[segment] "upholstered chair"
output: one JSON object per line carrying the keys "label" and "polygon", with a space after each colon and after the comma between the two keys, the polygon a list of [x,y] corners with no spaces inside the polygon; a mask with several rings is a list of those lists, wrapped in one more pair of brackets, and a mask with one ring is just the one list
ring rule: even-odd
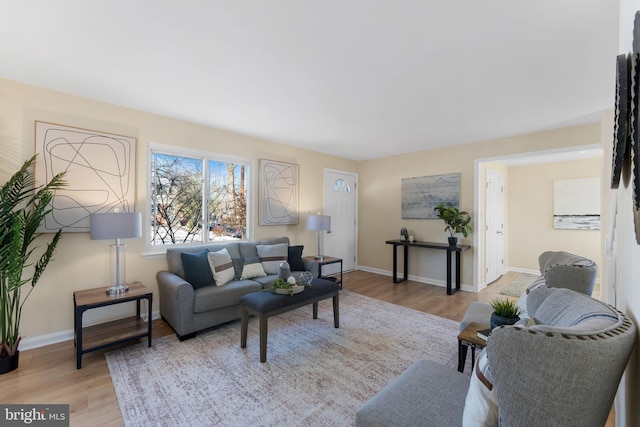
{"label": "upholstered chair", "polygon": [[362,406],[356,413],[355,427],[412,426],[479,426],[576,427],[604,425],[610,412],[619,383],[633,349],[636,336],[636,326],[627,316],[609,305],[583,294],[567,289],[541,286],[531,291],[527,299],[527,307],[531,317],[526,325],[503,326],[493,330],[471,376],[427,360],[418,361]]}

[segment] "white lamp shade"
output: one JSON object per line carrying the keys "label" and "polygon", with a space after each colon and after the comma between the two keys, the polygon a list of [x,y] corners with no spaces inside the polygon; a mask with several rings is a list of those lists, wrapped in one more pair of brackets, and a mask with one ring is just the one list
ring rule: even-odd
{"label": "white lamp shade", "polygon": [[309,215],[307,221],[307,229],[312,230],[323,231],[331,229],[331,217],[327,215]]}
{"label": "white lamp shade", "polygon": [[95,213],[90,215],[90,238],[93,240],[117,239],[124,238],[132,238],[141,237],[142,233],[141,220],[141,213]]}

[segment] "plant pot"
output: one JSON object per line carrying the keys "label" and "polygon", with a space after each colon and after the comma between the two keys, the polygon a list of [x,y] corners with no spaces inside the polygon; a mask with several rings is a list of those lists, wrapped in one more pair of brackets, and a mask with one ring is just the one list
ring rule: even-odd
{"label": "plant pot", "polygon": [[16,351],[16,352],[13,356],[0,357],[0,374],[8,373],[18,368],[19,356],[20,351]]}
{"label": "plant pot", "polygon": [[491,329],[493,329],[498,326],[507,325],[512,325],[516,323],[520,318],[518,317],[514,318],[510,318],[499,316],[494,312],[493,314],[492,312],[490,323]]}
{"label": "plant pot", "polygon": [[452,246],[456,246],[457,244],[458,238],[456,237],[448,237],[449,245]]}

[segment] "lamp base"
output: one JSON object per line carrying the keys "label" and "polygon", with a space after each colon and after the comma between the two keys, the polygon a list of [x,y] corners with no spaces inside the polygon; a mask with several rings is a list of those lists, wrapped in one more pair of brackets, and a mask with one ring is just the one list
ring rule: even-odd
{"label": "lamp base", "polygon": [[108,287],[105,294],[111,295],[115,295],[122,294],[128,291],[129,290],[129,286],[124,284],[120,284],[120,285]]}
{"label": "lamp base", "polygon": [[321,262],[324,261],[324,255],[318,255],[313,258]]}

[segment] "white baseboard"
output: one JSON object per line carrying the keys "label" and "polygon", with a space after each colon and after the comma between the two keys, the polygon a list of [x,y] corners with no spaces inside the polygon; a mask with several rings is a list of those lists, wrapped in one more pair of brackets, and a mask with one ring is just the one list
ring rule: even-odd
{"label": "white baseboard", "polygon": [[[409,274],[408,280],[409,280],[421,283],[429,284],[446,288],[446,281],[442,280],[419,276]],[[384,270],[365,266],[359,265],[356,268],[356,269],[373,273],[387,276],[392,277],[393,275],[391,271]],[[461,283],[461,290],[469,292],[475,292],[473,286]]]}
{"label": "white baseboard", "polygon": [[[74,329],[68,329],[70,330],[61,331],[29,338],[25,338],[20,341],[19,348],[20,351],[24,351],[45,346],[67,341],[74,339]],[[151,314],[153,320],[160,318],[159,311],[155,311]],[[146,321],[148,316],[145,314],[141,314],[141,317]]]}

